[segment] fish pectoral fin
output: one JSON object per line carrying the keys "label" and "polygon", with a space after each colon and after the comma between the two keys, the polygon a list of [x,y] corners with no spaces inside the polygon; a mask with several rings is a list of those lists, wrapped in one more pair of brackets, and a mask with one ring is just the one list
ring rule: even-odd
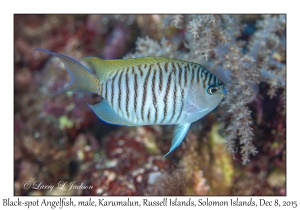
{"label": "fish pectoral fin", "polygon": [[198,105],[200,104],[195,104],[194,99],[192,94],[191,94],[186,98],[188,99],[183,99],[184,103],[184,107],[183,105],[185,111],[189,113],[197,113],[204,112],[209,109],[202,106]]}
{"label": "fish pectoral fin", "polygon": [[195,104],[189,104],[184,107],[186,111],[186,112],[191,113],[199,113],[204,112],[208,110],[208,108],[204,108],[200,107]]}
{"label": "fish pectoral fin", "polygon": [[130,126],[134,125],[134,124],[127,120],[123,118],[117,113],[112,108],[105,99],[101,99],[103,100],[99,103],[94,105],[87,104],[97,116],[102,120],[106,122],[111,124],[122,125]]}
{"label": "fish pectoral fin", "polygon": [[177,147],[179,146],[185,137],[189,129],[191,124],[184,124],[182,125],[176,125],[174,133],[174,136],[172,141],[170,150],[169,151],[164,157],[168,155],[170,153]]}

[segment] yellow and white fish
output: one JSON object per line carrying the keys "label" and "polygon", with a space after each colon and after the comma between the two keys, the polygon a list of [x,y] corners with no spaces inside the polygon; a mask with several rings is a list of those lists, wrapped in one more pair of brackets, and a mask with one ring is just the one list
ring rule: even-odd
{"label": "yellow and white fish", "polygon": [[196,121],[203,117],[217,107],[226,93],[223,83],[200,64],[167,58],[159,57],[149,57],[129,59],[113,60],[105,60],[94,57],[88,57],[81,59],[94,67],[97,77],[93,75],[91,71],[74,59],[65,55],[38,48],[36,49],[57,57],[62,61],[71,77],[70,83],[66,90],[71,91],[88,91],[102,96],[103,98],[100,103],[93,105],[88,105],[99,118],[108,123],[129,126],[136,126],[156,124],[163,125],[176,125],[171,147],[167,155],[180,145],[187,133],[192,122]]}

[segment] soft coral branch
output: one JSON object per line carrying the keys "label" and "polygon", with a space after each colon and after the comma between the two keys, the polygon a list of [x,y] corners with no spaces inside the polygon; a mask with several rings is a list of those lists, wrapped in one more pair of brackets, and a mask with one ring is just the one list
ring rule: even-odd
{"label": "soft coral branch", "polygon": [[160,42],[151,39],[147,37],[138,39],[137,44],[136,52],[128,57],[157,56],[164,56],[193,62],[200,63],[219,78],[226,85],[227,95],[221,107],[223,117],[221,119],[225,125],[224,128],[227,148],[230,153],[235,153],[239,147],[243,164],[249,163],[249,156],[257,153],[256,149],[252,142],[254,138],[253,125],[253,121],[248,104],[254,100],[259,93],[259,84],[262,82],[269,84],[270,89],[264,94],[274,97],[278,92],[278,88],[282,88],[285,96],[285,32],[285,15],[267,15],[257,16],[257,29],[251,36],[249,41],[241,41],[242,32],[245,28],[244,19],[245,17],[241,15],[177,15],[175,16],[166,16],[162,27],[169,26],[174,27],[180,30],[183,38],[182,45],[185,49],[180,48],[180,42],[168,41],[164,37]]}

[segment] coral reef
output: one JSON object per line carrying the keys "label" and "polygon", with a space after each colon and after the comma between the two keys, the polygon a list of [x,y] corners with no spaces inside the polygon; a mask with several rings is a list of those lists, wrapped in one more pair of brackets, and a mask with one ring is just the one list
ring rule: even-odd
{"label": "coral reef", "polygon": [[[14,88],[14,195],[286,195],[286,58],[286,15],[181,15],[15,15]],[[173,126],[155,126],[127,127],[110,125],[98,120],[86,104],[95,104],[101,100],[101,96],[80,92],[62,92],[69,81],[69,77],[63,65],[58,59],[32,51],[38,47],[65,54],[77,59],[90,55],[110,59],[150,56],[163,56],[202,64],[226,84],[227,96],[217,109],[193,124],[183,144],[168,156],[162,157],[167,153],[171,143]],[[39,190],[23,187],[24,182],[34,183],[41,180],[44,185],[57,185],[62,181],[68,183],[75,182],[92,188],[64,190],[56,188],[52,190]]]}

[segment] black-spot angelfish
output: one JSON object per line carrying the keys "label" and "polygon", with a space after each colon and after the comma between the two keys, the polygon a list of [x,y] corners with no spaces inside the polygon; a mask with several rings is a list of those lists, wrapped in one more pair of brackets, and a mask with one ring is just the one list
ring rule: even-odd
{"label": "black-spot angelfish", "polygon": [[70,83],[66,90],[71,91],[88,91],[102,96],[103,98],[100,103],[89,106],[98,117],[104,121],[113,124],[132,126],[136,126],[156,124],[163,125],[176,125],[170,150],[167,155],[180,145],[187,133],[192,122],[196,121],[203,117],[217,107],[226,93],[223,83],[200,64],[167,58],[159,57],[149,57],[128,59],[112,60],[105,60],[94,57],[88,57],[81,59],[89,64],[95,69],[96,75],[95,77],[91,71],[74,59],[65,55],[48,51],[44,49],[34,49],[48,53],[59,58],[64,64],[71,78]]}

